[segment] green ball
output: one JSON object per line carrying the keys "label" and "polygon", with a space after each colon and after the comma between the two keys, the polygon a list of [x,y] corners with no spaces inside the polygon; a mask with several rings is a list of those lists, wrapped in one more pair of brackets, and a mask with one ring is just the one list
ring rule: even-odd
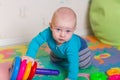
{"label": "green ball", "polygon": [[90,80],[107,80],[107,75],[105,73],[101,72],[95,72],[97,73],[92,73],[90,76]]}

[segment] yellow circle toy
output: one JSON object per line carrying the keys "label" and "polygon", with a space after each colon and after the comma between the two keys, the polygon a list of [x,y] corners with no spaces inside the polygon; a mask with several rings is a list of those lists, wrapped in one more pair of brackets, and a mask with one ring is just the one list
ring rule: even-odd
{"label": "yellow circle toy", "polygon": [[26,68],[25,73],[22,80],[27,80],[28,77],[30,73],[32,65],[32,62],[28,62]]}
{"label": "yellow circle toy", "polygon": [[106,72],[108,76],[116,75],[120,75],[120,68],[116,67],[117,68],[112,68],[110,69]]}

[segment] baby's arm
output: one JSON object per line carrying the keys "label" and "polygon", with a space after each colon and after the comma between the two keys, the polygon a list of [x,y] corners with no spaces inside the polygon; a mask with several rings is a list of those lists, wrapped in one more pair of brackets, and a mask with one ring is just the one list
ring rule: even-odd
{"label": "baby's arm", "polygon": [[78,52],[76,51],[72,51],[72,53],[68,53],[67,57],[68,56],[69,67],[68,65],[68,75],[67,79],[70,80],[77,80],[79,68],[78,61]]}
{"label": "baby's arm", "polygon": [[29,44],[28,49],[26,53],[26,56],[31,56],[29,57],[35,58],[38,51],[40,47],[43,43],[47,42],[50,35],[50,29],[48,28],[38,34],[37,36],[33,38],[31,42]]}

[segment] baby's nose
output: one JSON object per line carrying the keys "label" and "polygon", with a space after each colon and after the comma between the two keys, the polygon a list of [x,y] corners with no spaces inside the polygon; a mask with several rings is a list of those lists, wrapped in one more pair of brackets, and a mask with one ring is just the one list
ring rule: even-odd
{"label": "baby's nose", "polygon": [[60,36],[61,35],[63,38],[65,36],[65,32],[61,32]]}

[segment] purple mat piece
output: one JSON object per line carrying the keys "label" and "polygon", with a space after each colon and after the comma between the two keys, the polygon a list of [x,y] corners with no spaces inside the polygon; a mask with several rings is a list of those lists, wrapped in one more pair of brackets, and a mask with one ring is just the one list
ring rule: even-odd
{"label": "purple mat piece", "polygon": [[92,61],[92,65],[93,65],[98,68],[101,70],[99,71],[106,71],[111,68],[114,67],[120,67],[120,50],[117,50],[119,49],[112,47],[114,48],[109,48],[99,49],[92,51],[93,55],[93,56],[106,53],[112,56],[110,56],[110,57],[102,59],[104,62],[103,64],[100,64],[99,61],[98,61],[93,58]]}

